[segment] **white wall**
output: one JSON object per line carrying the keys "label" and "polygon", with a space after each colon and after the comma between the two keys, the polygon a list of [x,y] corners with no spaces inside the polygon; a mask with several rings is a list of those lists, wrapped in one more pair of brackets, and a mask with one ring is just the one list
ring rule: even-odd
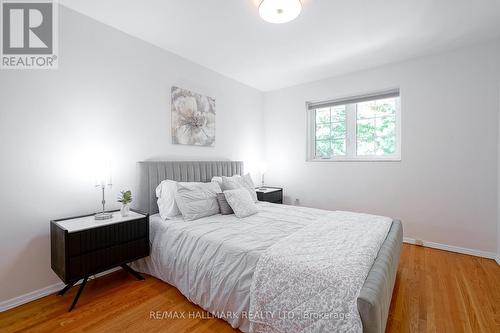
{"label": "white wall", "polygon": [[[233,159],[257,163],[262,146],[262,94],[257,91],[74,12],[63,7],[60,11],[60,69],[51,71],[0,71],[0,201],[2,210],[0,240],[0,302],[60,281],[50,269],[49,219],[93,212],[99,208],[99,192],[93,188],[87,170],[93,159],[104,152],[112,158],[114,187],[108,195],[111,206],[118,207],[115,199],[119,190],[135,187],[136,161],[164,157],[195,159]],[[170,90],[172,85],[184,87],[216,98],[216,148],[207,148],[172,145],[170,135]]]}
{"label": "white wall", "polygon": [[[284,186],[288,203],[299,198],[302,205],[328,209],[350,210],[391,216],[403,220],[405,237],[496,253],[497,197],[498,95],[498,63],[500,59],[499,41],[439,55],[423,58],[275,91],[265,95],[265,130],[266,156],[270,171],[265,175],[269,183]],[[306,121],[305,102],[359,94],[400,86],[402,106],[402,162],[306,162]]]}
{"label": "white wall", "polygon": [[500,265],[500,74],[499,72],[498,81],[499,81],[498,92],[499,97],[498,102],[499,123],[498,138],[499,141],[498,146],[499,151],[498,149],[499,154],[498,159],[498,173],[497,178],[498,176],[497,182],[498,180],[497,191],[497,201],[498,199],[497,206],[497,256],[496,260],[499,265]]}

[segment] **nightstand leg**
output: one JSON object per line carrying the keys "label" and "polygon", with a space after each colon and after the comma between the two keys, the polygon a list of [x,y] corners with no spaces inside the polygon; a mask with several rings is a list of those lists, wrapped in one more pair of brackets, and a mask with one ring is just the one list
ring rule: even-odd
{"label": "nightstand leg", "polygon": [[145,278],[137,272],[128,266],[129,265],[124,264],[120,266],[126,271],[135,277],[136,279],[141,280],[145,280]]}
{"label": "nightstand leg", "polygon": [[80,286],[78,291],[68,311],[69,312],[71,312],[75,306],[86,284],[88,279],[88,277],[85,277],[81,285]]}
{"label": "nightstand leg", "polygon": [[66,293],[75,283],[76,282],[72,282],[67,285],[56,294],[61,296],[65,294],[63,293]]}

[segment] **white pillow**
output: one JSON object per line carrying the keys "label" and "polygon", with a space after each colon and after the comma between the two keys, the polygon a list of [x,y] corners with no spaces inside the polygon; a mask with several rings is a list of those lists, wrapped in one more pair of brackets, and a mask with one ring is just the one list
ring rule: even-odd
{"label": "white pillow", "polygon": [[210,180],[213,182],[219,183],[218,184],[221,188],[222,190],[222,186],[223,180],[222,182],[222,177],[216,176],[215,176]]}
{"label": "white pillow", "polygon": [[217,200],[217,193],[221,193],[220,186],[215,182],[211,182],[209,183],[199,183],[195,184],[183,183],[178,183],[177,192],[175,195],[175,201],[184,219],[188,221],[195,220],[200,218],[217,214],[221,211]]}
{"label": "white pillow", "polygon": [[250,174],[251,173],[248,173],[244,175],[243,178],[245,180],[249,187],[255,195],[255,201],[257,201],[257,197],[255,189],[256,187],[254,183]]}
{"label": "white pillow", "polygon": [[243,176],[243,177],[239,175],[235,175],[231,177],[222,177],[222,188],[224,191],[244,188],[248,191],[253,201],[257,203],[257,196],[254,184],[249,173]]}
{"label": "white pillow", "polygon": [[165,180],[160,183],[156,189],[157,202],[160,216],[164,220],[173,218],[181,214],[176,204],[175,199],[175,194],[177,191],[177,182],[170,180]]}
{"label": "white pillow", "polygon": [[156,189],[157,202],[160,216],[164,220],[168,219],[172,219],[182,214],[178,207],[175,200],[175,195],[178,189],[178,185],[186,186],[191,187],[196,186],[200,184],[205,184],[198,182],[179,182],[167,179],[161,182]]}
{"label": "white pillow", "polygon": [[258,209],[250,194],[247,189],[239,188],[241,189],[229,190],[223,192],[228,203],[231,207],[238,218],[243,218],[254,214],[258,212]]}

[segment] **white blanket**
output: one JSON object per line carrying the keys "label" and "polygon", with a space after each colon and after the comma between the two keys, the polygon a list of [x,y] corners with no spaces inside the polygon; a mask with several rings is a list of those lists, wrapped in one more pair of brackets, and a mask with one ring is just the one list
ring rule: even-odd
{"label": "white blanket", "polygon": [[345,212],[331,212],[315,223],[309,225],[281,240],[269,248],[261,255],[254,273],[250,294],[251,332],[281,332],[285,333],[306,332],[362,332],[362,325],[357,308],[356,300],[372,265],[382,244],[386,237],[392,222],[390,218],[364,214]]}

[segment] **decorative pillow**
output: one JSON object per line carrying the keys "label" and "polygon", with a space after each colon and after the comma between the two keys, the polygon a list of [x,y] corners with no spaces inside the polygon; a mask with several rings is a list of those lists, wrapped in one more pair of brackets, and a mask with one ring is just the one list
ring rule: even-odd
{"label": "decorative pillow", "polygon": [[184,219],[189,221],[212,215],[218,214],[220,211],[219,205],[217,199],[217,193],[221,193],[220,186],[214,182],[208,183],[201,183],[185,185],[187,184],[178,183],[177,188],[177,192],[175,195],[175,201]]}
{"label": "decorative pillow", "polygon": [[[240,183],[239,179],[242,177],[239,175],[234,175],[230,177],[223,176],[219,178],[223,179],[222,180],[222,184],[221,189],[224,191],[238,188],[240,187]],[[231,187],[236,187],[234,188],[229,188]]]}
{"label": "decorative pillow", "polygon": [[247,183],[254,191],[255,193],[255,185],[251,177],[250,173],[248,173],[243,176],[244,179]]}
{"label": "decorative pillow", "polygon": [[223,215],[227,215],[234,214],[234,212],[230,205],[228,203],[225,197],[224,193],[217,193],[217,199],[220,209],[221,214]]}
{"label": "decorative pillow", "polygon": [[230,190],[224,191],[225,198],[233,210],[235,214],[238,218],[246,217],[254,214],[258,212],[258,209],[249,192],[247,189],[239,188],[241,189]]}
{"label": "decorative pillow", "polygon": [[237,175],[230,177],[222,177],[222,188],[224,191],[244,188],[248,191],[253,201],[257,203],[257,196],[253,182],[249,173],[244,176]]}

